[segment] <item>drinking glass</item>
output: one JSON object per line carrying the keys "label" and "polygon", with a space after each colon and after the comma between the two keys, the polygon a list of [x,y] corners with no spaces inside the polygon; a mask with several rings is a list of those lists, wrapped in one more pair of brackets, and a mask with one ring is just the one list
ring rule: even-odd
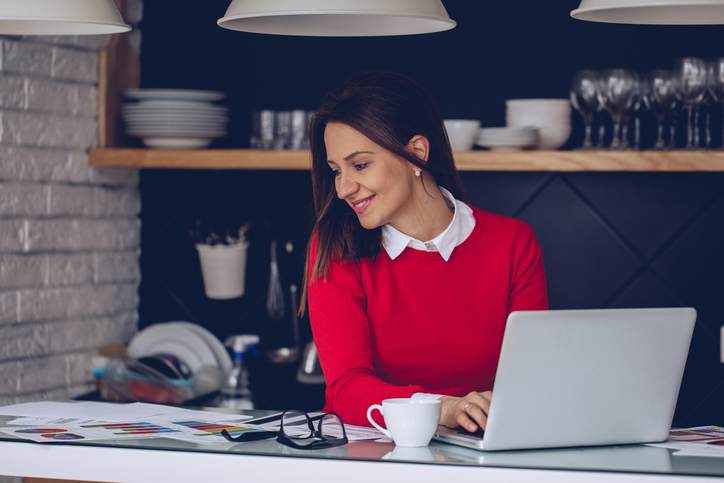
{"label": "drinking glass", "polygon": [[592,140],[592,130],[594,115],[599,108],[598,87],[598,75],[595,71],[589,70],[581,70],[576,72],[573,79],[570,91],[570,97],[571,103],[576,110],[580,113],[583,118],[585,134],[583,145],[580,149],[585,150],[590,150],[594,148]]}
{"label": "drinking glass", "polygon": [[677,141],[676,136],[677,128],[679,121],[679,108],[681,104],[677,98],[676,107],[672,110],[668,116],[669,128],[669,133],[670,131],[668,150],[675,150],[677,147]]}
{"label": "drinking glass", "polygon": [[613,122],[613,136],[609,148],[613,150],[620,150],[622,144],[620,134],[622,121],[625,111],[631,108],[634,98],[634,90],[635,80],[634,73],[627,69],[608,69],[603,71],[599,83],[599,90],[598,95],[600,104],[611,114]]}
{"label": "drinking glass", "polygon": [[[708,84],[708,90],[715,102],[724,103],[724,56],[710,61],[708,73],[709,73]],[[724,132],[723,135],[723,141],[720,149],[724,149]]]}
{"label": "drinking glass", "polygon": [[641,149],[641,121],[645,111],[649,111],[651,108],[651,92],[650,87],[644,76],[638,76],[639,89],[638,99],[636,102],[636,106],[634,110],[635,114],[634,127],[634,149],[639,150]]}
{"label": "drinking glass", "polygon": [[698,149],[698,145],[695,141],[698,136],[698,122],[694,125],[695,122],[694,115],[697,110],[697,106],[702,102],[707,91],[708,82],[707,67],[707,62],[703,59],[691,57],[678,59],[676,70],[679,81],[678,96],[679,100],[682,101],[687,112],[687,142],[684,149]]}
{"label": "drinking glass", "polygon": [[[629,132],[630,120],[632,116],[638,121],[637,115],[636,115],[644,100],[641,78],[637,73],[632,71],[633,80],[632,89],[632,100],[630,108],[623,111],[622,115],[621,134],[621,141],[620,150],[626,150],[630,149]],[[638,144],[638,133],[636,133],[636,144]]]}
{"label": "drinking glass", "polygon": [[675,111],[677,102],[677,93],[678,85],[676,76],[674,72],[670,70],[664,70],[658,69],[650,72],[647,78],[647,83],[650,94],[651,109],[656,119],[657,125],[657,139],[654,146],[654,150],[663,150],[667,149],[663,135],[666,122]]}
{"label": "drinking glass", "polygon": [[[704,128],[704,137],[703,147],[706,149],[710,149],[712,140],[711,131],[711,109],[716,103],[716,101],[708,89],[701,102],[701,108],[704,112],[704,117],[705,121]],[[701,146],[698,134],[698,129],[695,129],[695,143],[697,146]]]}

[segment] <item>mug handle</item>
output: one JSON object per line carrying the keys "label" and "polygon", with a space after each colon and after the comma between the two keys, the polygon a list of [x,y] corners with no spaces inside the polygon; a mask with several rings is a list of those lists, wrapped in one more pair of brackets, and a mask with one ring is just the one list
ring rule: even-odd
{"label": "mug handle", "polygon": [[376,428],[382,432],[383,434],[389,438],[393,438],[388,430],[383,428],[376,423],[372,418],[371,414],[373,410],[378,409],[384,417],[383,408],[381,405],[375,404],[369,407],[367,411],[367,418],[370,423]]}

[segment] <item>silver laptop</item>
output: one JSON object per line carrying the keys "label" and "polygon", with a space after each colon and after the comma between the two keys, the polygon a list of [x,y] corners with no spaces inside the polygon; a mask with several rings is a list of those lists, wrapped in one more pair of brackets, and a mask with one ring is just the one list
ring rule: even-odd
{"label": "silver laptop", "polygon": [[513,312],[508,316],[486,429],[472,434],[464,430],[439,427],[433,439],[481,450],[505,450],[660,442],[668,438],[696,318],[696,311],[692,308],[556,310]]}

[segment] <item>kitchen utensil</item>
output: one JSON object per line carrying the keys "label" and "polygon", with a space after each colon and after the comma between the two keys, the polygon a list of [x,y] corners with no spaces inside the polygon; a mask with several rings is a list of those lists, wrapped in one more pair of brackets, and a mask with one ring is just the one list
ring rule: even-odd
{"label": "kitchen utensil", "polygon": [[241,241],[231,245],[217,244],[219,245],[195,244],[199,256],[205,292],[208,297],[214,299],[230,299],[240,297],[245,293],[245,276],[248,242]]}
{"label": "kitchen utensil", "polygon": [[268,315],[272,320],[279,321],[283,319],[284,315],[284,299],[279,272],[277,260],[276,247],[277,241],[273,238],[271,245],[270,276],[266,306]]}
{"label": "kitchen utensil", "polygon": [[297,293],[297,288],[296,284],[290,284],[290,291],[292,310],[292,314],[294,341],[294,347],[283,347],[270,352],[269,357],[271,361],[277,364],[286,364],[296,362],[299,358],[299,331]]}
{"label": "kitchen utensil", "polygon": [[305,347],[301,363],[297,373],[297,381],[304,384],[324,384],[325,381],[314,340],[311,340]]}

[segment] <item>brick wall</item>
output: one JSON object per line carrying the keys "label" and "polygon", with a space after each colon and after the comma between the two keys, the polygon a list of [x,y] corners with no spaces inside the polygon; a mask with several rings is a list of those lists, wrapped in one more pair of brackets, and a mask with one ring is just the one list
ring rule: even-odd
{"label": "brick wall", "polygon": [[139,280],[140,206],[137,171],[88,168],[88,149],[95,145],[97,137],[98,50],[108,44],[108,36],[50,37],[0,37],[0,405],[33,400],[69,398],[92,390],[92,355],[103,342],[127,342],[136,330]]}

